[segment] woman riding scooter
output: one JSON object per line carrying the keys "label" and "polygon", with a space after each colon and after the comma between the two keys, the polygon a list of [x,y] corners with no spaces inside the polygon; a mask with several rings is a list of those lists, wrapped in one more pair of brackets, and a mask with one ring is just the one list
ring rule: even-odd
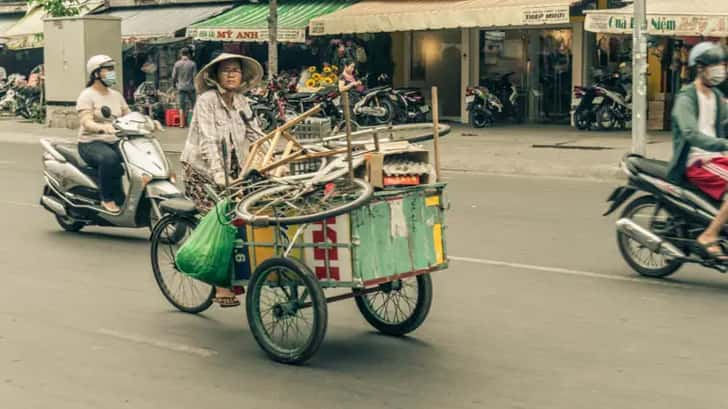
{"label": "woman riding scooter", "polygon": [[109,107],[114,118],[129,114],[129,108],[121,93],[111,88],[116,84],[115,62],[111,57],[104,55],[97,55],[89,59],[87,63],[88,83],[78,98],[76,108],[79,114],[80,126],[78,150],[81,158],[98,171],[98,181],[101,193],[101,205],[107,211],[115,214],[121,212],[119,207],[125,200],[122,190],[121,179],[123,172],[121,164],[122,160],[118,145],[119,140],[111,118],[105,118],[101,112],[101,107],[105,106]]}

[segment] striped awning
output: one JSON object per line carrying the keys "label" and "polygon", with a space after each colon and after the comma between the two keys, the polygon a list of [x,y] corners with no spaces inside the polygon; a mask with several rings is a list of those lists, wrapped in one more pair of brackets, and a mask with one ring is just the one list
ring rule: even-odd
{"label": "striped awning", "polygon": [[[269,5],[265,3],[245,4],[218,16],[191,26],[187,29],[187,36],[198,40],[213,41],[258,42],[265,42],[269,39],[268,26]],[[277,38],[279,42],[305,42],[307,25],[311,19],[337,11],[350,5],[353,1],[345,0],[281,0],[278,6],[278,33]]]}

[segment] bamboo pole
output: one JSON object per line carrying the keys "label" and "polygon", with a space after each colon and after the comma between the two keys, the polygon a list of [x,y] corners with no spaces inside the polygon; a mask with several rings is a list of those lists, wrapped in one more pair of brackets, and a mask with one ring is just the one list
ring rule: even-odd
{"label": "bamboo pole", "polygon": [[433,124],[434,128],[433,132],[434,142],[435,169],[436,173],[436,181],[440,181],[440,161],[439,130],[439,111],[438,94],[438,90],[436,86],[432,86],[432,108]]}
{"label": "bamboo pole", "polygon": [[352,155],[351,127],[350,103],[349,91],[342,92],[344,108],[345,124],[347,145],[347,149],[348,171],[349,177],[353,182],[354,176],[353,170]]}

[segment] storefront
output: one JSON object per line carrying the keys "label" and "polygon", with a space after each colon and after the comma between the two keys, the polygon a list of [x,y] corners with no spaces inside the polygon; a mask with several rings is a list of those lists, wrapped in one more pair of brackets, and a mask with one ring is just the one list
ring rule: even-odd
{"label": "storefront", "polygon": [[[686,83],[693,79],[687,65],[689,50],[697,43],[707,40],[726,43],[728,36],[728,2],[721,0],[705,0],[693,3],[680,2],[673,0],[649,0],[647,6],[648,38],[648,129],[669,129],[671,111],[675,93]],[[585,29],[596,34],[596,46],[592,72],[598,74],[612,71],[622,62],[631,64],[632,54],[632,31],[634,26],[632,5],[618,9],[589,11],[586,16]]]}
{"label": "storefront", "polygon": [[505,2],[499,0],[399,1],[384,1],[364,0],[340,11],[311,20],[310,34],[315,36],[349,33],[391,33],[396,86],[419,87],[427,93],[433,85],[438,87],[442,117],[464,122],[468,120],[465,108],[465,87],[483,84],[491,78],[513,72],[511,79],[520,90],[520,103],[530,120],[568,120],[569,98],[573,81],[581,82],[582,72],[583,23],[572,19],[572,5],[582,2],[569,0],[516,0]]}

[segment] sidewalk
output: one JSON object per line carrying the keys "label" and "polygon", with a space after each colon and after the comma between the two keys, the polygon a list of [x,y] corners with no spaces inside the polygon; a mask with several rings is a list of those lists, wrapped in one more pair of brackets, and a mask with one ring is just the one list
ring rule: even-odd
{"label": "sidewalk", "polygon": [[[464,125],[453,124],[451,133],[441,139],[441,168],[447,172],[469,172],[494,174],[604,179],[618,179],[623,177],[617,166],[622,157],[631,148],[631,136],[629,131],[603,132],[586,132],[560,125],[500,125],[492,128],[476,129]],[[36,143],[42,137],[76,138],[77,131],[66,129],[51,129],[37,124],[8,119],[0,120],[0,142],[25,143]],[[648,157],[668,160],[672,153],[670,132],[656,132],[649,134]],[[187,129],[168,128],[158,136],[166,151],[180,152],[186,139]],[[425,146],[432,147],[431,141]]]}

